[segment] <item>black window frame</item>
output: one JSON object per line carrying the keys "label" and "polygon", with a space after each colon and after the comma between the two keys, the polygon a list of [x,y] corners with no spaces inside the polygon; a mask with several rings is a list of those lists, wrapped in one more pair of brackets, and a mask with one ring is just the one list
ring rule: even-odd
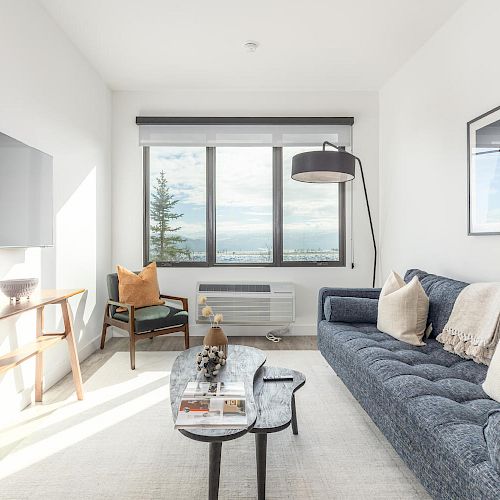
{"label": "black window frame", "polygon": [[[216,147],[206,147],[206,262],[167,262],[157,261],[157,267],[311,267],[346,267],[346,190],[345,183],[338,183],[339,217],[339,261],[283,261],[283,147],[272,147],[273,211],[273,261],[269,263],[216,263],[216,222],[215,218],[216,204]],[[284,123],[303,124],[328,123],[353,125],[353,118],[345,118],[290,119],[282,118],[257,119],[245,118],[179,118],[137,117],[136,124],[164,124],[168,123],[199,124],[218,124],[265,123],[279,124]],[[150,263],[149,254],[150,222],[149,218],[150,192],[150,146],[143,146],[143,205],[144,209],[143,228],[143,262],[145,266]]]}

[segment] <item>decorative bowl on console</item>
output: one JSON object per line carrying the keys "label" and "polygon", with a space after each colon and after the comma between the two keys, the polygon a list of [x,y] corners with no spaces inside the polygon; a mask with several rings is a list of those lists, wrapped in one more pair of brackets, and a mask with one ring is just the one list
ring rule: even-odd
{"label": "decorative bowl on console", "polygon": [[26,279],[17,279],[0,281],[0,291],[11,300],[15,299],[16,302],[20,302],[21,298],[25,297],[29,299],[30,296],[37,286],[39,281],[38,278],[28,278]]}

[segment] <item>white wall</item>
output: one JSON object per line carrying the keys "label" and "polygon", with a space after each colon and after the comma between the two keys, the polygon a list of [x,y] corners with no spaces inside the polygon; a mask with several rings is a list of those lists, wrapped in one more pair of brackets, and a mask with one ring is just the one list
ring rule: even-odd
{"label": "white wall", "polygon": [[385,277],[391,269],[402,271],[409,267],[419,267],[426,270],[465,280],[500,280],[500,236],[467,236],[467,151],[466,122],[500,104],[500,66],[496,62],[498,58],[498,20],[500,16],[500,3],[496,0],[474,0],[466,3],[399,71],[383,88],[380,95],[381,152],[380,159],[380,228],[382,244],[382,273]]}
{"label": "white wall", "polygon": [[[113,97],[113,134],[112,138],[113,168],[113,265],[119,264],[138,270],[142,265],[143,196],[142,160],[135,117],[139,115],[176,116],[355,116],[354,150],[363,160],[375,220],[378,208],[378,94],[368,92],[226,92],[222,91],[204,92],[173,91],[169,92],[114,92]],[[159,281],[163,291],[189,298],[192,311],[195,307],[195,285],[198,280],[256,280],[291,281],[295,283],[297,295],[297,314],[293,333],[315,334],[317,293],[321,286],[371,286],[372,249],[367,216],[361,189],[361,182],[358,178],[355,182],[355,211],[354,231],[356,255],[356,268],[242,268],[231,269],[211,268],[164,268],[159,270]],[[226,327],[229,334],[265,332],[265,329],[249,329]],[[192,332],[200,334],[206,330],[205,326],[196,326],[191,313]]]}
{"label": "white wall", "polygon": [[[0,249],[0,279],[33,276],[40,277],[43,288],[88,288],[88,293],[71,301],[75,322],[76,334],[81,360],[96,349],[105,298],[104,277],[109,270],[111,241],[110,234],[110,140],[111,96],[108,89],[93,69],[36,1],[22,0],[0,0],[0,31],[0,131],[52,155],[54,159],[54,181],[55,247],[43,249]],[[29,400],[34,378],[32,360],[0,377],[0,394],[2,418],[24,406]],[[35,313],[27,314],[0,322],[0,353],[5,353],[34,338]],[[50,386],[69,371],[67,347],[63,343],[46,352],[45,375],[46,386]],[[48,309],[46,321],[49,329],[61,326],[60,315]]]}

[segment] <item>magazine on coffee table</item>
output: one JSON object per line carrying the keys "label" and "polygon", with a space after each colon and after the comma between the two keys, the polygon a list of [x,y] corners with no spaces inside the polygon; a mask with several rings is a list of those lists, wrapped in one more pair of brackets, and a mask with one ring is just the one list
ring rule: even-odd
{"label": "magazine on coffee table", "polygon": [[243,382],[214,382],[194,381],[187,384],[182,397],[175,426],[176,429],[208,428],[233,429],[247,428],[248,427],[245,402],[245,388]]}

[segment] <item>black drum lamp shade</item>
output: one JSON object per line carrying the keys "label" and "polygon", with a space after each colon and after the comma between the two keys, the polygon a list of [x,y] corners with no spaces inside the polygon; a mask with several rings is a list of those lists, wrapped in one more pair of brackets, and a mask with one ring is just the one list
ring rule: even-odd
{"label": "black drum lamp shade", "polygon": [[[297,154],[292,159],[292,171],[291,178],[297,181],[309,183],[341,183],[351,181],[355,178],[355,165],[357,160],[359,164],[363,185],[370,226],[374,252],[372,287],[375,287],[377,254],[377,249],[371,214],[363,169],[361,159],[346,151],[344,146],[337,146],[325,140],[322,151],[311,151]],[[327,145],[333,147],[335,150],[325,150]]]}
{"label": "black drum lamp shade", "polygon": [[303,182],[316,183],[332,183],[346,182],[354,179],[355,175],[355,157],[351,154],[343,150],[331,151],[327,151],[323,150],[306,152],[295,155],[292,159],[292,179]]}

